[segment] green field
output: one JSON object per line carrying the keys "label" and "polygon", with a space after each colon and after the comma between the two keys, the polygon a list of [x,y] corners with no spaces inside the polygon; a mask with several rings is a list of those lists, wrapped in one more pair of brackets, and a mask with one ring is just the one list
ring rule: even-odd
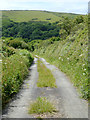
{"label": "green field", "polygon": [[77,14],[65,13],[52,12],[44,11],[36,11],[32,10],[34,11],[26,10],[12,10],[14,11],[10,10],[12,11],[2,11],[2,13],[3,17],[7,17],[12,20],[16,22],[21,22],[36,21],[46,21],[51,22],[60,21],[62,18],[62,16],[65,16],[73,18],[75,16],[77,16]]}

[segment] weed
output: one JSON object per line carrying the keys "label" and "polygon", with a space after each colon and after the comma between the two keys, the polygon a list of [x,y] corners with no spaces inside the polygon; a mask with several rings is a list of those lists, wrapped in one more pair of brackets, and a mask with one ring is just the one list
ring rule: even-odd
{"label": "weed", "polygon": [[37,66],[39,74],[39,78],[37,84],[38,87],[56,87],[55,79],[52,74],[50,70],[39,60],[38,61],[38,66]]}
{"label": "weed", "polygon": [[53,103],[51,103],[44,97],[38,97],[36,101],[30,105],[29,112],[31,114],[35,113],[40,114],[47,113],[50,112],[48,113],[56,112],[56,110],[54,106],[51,104]]}

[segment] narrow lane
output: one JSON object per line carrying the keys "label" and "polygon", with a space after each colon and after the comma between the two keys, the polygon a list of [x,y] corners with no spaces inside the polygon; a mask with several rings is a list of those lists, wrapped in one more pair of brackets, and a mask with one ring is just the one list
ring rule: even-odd
{"label": "narrow lane", "polygon": [[58,111],[58,112],[51,114],[45,114],[40,117],[47,118],[88,118],[88,105],[86,100],[80,99],[79,95],[78,95],[76,90],[73,86],[69,80],[65,75],[64,73],[63,73],[57,68],[53,65],[51,65],[44,60],[46,59],[40,58],[40,59],[46,66],[46,67],[50,69],[56,80],[57,88],[53,88],[47,87],[41,88],[37,87],[36,83],[38,79],[37,64],[36,65],[37,59],[38,58],[34,58],[34,62],[32,66],[30,67],[30,71],[28,76],[19,92],[7,106],[3,112],[3,118],[35,118],[39,116],[37,115],[32,115],[28,114],[28,108],[30,104],[31,103],[37,99],[37,97],[47,97],[47,99],[53,103]]}
{"label": "narrow lane", "polygon": [[54,76],[56,80],[57,88],[57,96],[55,95],[59,101],[58,106],[59,106],[59,110],[62,111],[64,110],[65,114],[69,117],[67,118],[88,118],[88,104],[86,100],[81,99],[75,88],[71,83],[70,81],[66,76],[66,75],[53,65],[51,65],[42,58],[39,58],[43,61],[47,68],[49,68],[52,72],[52,73]]}
{"label": "narrow lane", "polygon": [[37,57],[36,59],[35,57],[34,62],[30,68],[30,70],[29,74],[27,78],[24,82],[22,88],[21,87],[20,91],[13,99],[6,107],[4,111],[3,109],[3,113],[2,117],[5,118],[32,118],[33,116],[28,114],[28,107],[31,101],[32,101],[31,96],[33,93],[34,87],[38,78],[37,66],[36,61],[37,63]]}

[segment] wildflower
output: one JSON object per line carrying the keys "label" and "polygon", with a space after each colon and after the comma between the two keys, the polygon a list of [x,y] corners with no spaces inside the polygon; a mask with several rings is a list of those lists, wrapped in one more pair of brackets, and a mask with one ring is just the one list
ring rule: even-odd
{"label": "wildflower", "polygon": [[85,75],[85,73],[82,74]]}
{"label": "wildflower", "polygon": [[85,66],[85,64],[81,65],[84,66]]}
{"label": "wildflower", "polygon": [[57,58],[60,60],[61,58],[62,57]]}
{"label": "wildflower", "polygon": [[78,56],[80,56],[80,57],[84,54],[82,54]]}
{"label": "wildflower", "polygon": [[2,63],[2,60],[0,60],[0,63]]}
{"label": "wildflower", "polygon": [[69,58],[66,59],[69,60]]}
{"label": "wildflower", "polygon": [[86,69],[83,70],[86,71]]}
{"label": "wildflower", "polygon": [[62,60],[63,62],[63,59]]}

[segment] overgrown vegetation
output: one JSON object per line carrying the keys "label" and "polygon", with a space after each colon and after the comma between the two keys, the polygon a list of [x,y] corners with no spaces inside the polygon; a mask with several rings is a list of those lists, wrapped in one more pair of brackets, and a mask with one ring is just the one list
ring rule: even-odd
{"label": "overgrown vegetation", "polygon": [[50,70],[42,63],[44,62],[42,62],[39,60],[38,59],[37,67],[39,74],[39,78],[37,84],[38,87],[56,87],[55,79],[52,74]]}
{"label": "overgrown vegetation", "polygon": [[[15,91],[13,87],[15,81],[16,85],[18,81],[22,83],[22,82],[21,78],[24,78],[25,75],[26,76],[27,72],[24,73],[26,74],[22,77],[21,72],[14,68],[19,72],[15,72],[15,78],[19,79],[17,78],[18,74],[20,75],[20,81],[19,81],[15,79],[14,78],[10,72],[11,72],[10,70],[7,74],[8,69],[11,67],[12,72],[14,72],[12,68],[13,64],[18,64],[23,66],[22,67],[26,71],[28,67],[31,63],[33,59],[30,55],[27,55],[29,50],[34,53],[46,58],[50,63],[54,64],[69,76],[73,84],[77,87],[83,98],[87,99],[90,98],[90,96],[88,93],[89,84],[88,81],[88,20],[87,15],[77,15],[61,13],[54,13],[46,11],[43,12],[39,11],[3,11],[3,17],[2,21],[3,25],[2,27],[3,29],[2,33],[3,37],[2,53],[1,54],[3,58],[3,76],[5,75],[3,82],[4,86],[3,87],[3,101],[8,101],[8,97],[7,96],[12,96],[13,92],[18,91],[19,86]],[[46,84],[46,82],[44,82],[40,81],[40,86],[44,86],[47,87],[50,83]],[[5,85],[8,86],[6,85],[10,86],[5,88],[11,90],[9,95],[9,90],[7,93],[4,89]],[[42,65],[41,68],[42,68],[46,67],[44,65],[40,63]],[[48,72],[45,73],[44,69],[42,71],[44,75]],[[16,59],[16,58],[20,59],[20,62],[18,61]],[[12,77],[12,78],[9,76],[9,72]],[[55,83],[54,85],[50,85],[54,87],[55,87]],[[30,15],[29,16],[31,17],[24,17],[26,16]],[[20,66],[19,70],[20,70],[22,66]],[[9,85],[9,81],[10,79],[10,84],[12,85]],[[24,50],[25,48],[27,52]],[[16,63],[15,60],[18,62]],[[21,50],[18,49],[23,49]]]}
{"label": "overgrown vegetation", "polygon": [[[31,64],[33,60],[33,59],[29,51],[25,48],[28,48],[25,46],[23,50],[21,45],[20,47],[20,45],[18,40],[12,40],[4,38],[6,39],[2,40],[3,41],[2,48],[2,57],[3,61],[2,68],[2,102],[3,106],[9,101],[14,94],[18,92],[20,87],[28,73],[28,69]],[[26,43],[22,41],[21,41],[20,42],[25,44],[26,46]],[[13,41],[13,44],[11,44],[12,42],[10,41]],[[15,49],[18,48],[20,49]],[[17,44],[17,48],[16,46]]]}
{"label": "overgrown vegetation", "polygon": [[35,49],[34,53],[45,58],[48,61],[53,64],[54,64],[69,76],[72,82],[78,89],[81,94],[81,96],[85,99],[89,99],[90,97],[90,95],[88,93],[89,89],[88,76],[88,33],[87,20],[87,16],[84,16],[82,19],[82,16],[79,17],[73,20],[73,23],[69,24],[68,26],[71,26],[69,30],[69,35],[67,32],[67,27],[66,28],[65,25],[67,26],[66,22],[66,20],[65,19],[65,24],[64,23],[60,23],[62,27],[61,27],[63,30],[62,35],[59,41],[52,41],[52,38],[44,41],[42,41],[34,47]]}
{"label": "overgrown vegetation", "polygon": [[56,108],[54,107],[52,103],[51,103],[44,97],[38,97],[36,101],[30,105],[29,112],[31,114],[35,113],[38,114],[48,113],[49,111],[49,113],[56,112]]}
{"label": "overgrown vegetation", "polygon": [[[55,24],[57,23],[50,23],[38,21],[39,22],[24,22],[18,23],[14,22],[11,20],[7,18],[3,18],[2,27],[3,25],[2,29],[3,27],[2,35],[5,37],[15,37],[13,38],[18,37],[20,37],[24,39],[25,41],[26,42],[37,39],[41,39],[44,40],[53,36],[59,36],[59,27]],[[11,44],[13,44],[13,41],[11,41]],[[21,41],[18,41],[20,45],[21,45],[20,42]]]}

